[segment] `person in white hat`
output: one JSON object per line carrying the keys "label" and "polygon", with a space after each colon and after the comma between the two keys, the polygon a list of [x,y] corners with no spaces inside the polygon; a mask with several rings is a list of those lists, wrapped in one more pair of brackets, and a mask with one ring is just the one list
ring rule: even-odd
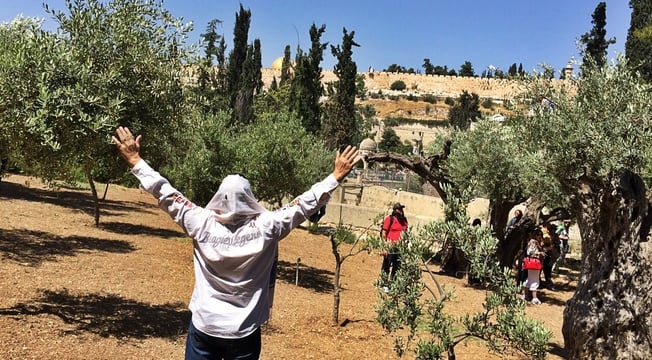
{"label": "person in white hat", "polygon": [[142,188],[158,199],[159,205],[193,240],[195,285],[189,306],[192,316],[186,343],[186,359],[258,359],[261,351],[261,337],[260,326],[269,319],[270,306],[269,291],[270,275],[274,262],[277,242],[328,202],[331,193],[361,159],[358,149],[349,145],[342,151],[337,151],[333,172],[286,206],[274,212],[269,211],[259,204],[252,192],[249,180],[239,175],[229,175],[225,177],[214,196],[205,207],[198,206],[184,196],[139,156],[141,135],[134,137],[127,127],[119,127],[112,139],[120,153],[140,182]]}

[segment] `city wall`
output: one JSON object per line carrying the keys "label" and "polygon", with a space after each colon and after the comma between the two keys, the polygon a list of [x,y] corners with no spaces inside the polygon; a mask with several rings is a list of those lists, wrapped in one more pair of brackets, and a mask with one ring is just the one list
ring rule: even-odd
{"label": "city wall", "polygon": [[[385,94],[393,94],[389,89],[394,82],[401,80],[406,84],[407,88],[405,92],[397,92],[401,94],[411,94],[416,95],[429,94],[441,97],[451,96],[457,98],[464,90],[475,93],[482,98],[491,98],[497,100],[512,98],[526,90],[519,82],[505,79],[450,76],[414,74],[379,72],[373,72],[358,72],[365,77],[365,85],[369,92],[374,93],[381,91]],[[267,68],[262,70],[262,79],[266,86],[270,85],[275,76],[278,83],[282,71],[275,69]],[[324,70],[322,82],[326,83],[338,80],[333,72]]]}

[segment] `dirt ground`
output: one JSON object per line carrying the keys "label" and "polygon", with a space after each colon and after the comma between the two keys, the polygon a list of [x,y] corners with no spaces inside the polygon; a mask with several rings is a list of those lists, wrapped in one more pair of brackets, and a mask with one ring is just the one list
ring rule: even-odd
{"label": "dirt ground", "polygon": [[[87,190],[49,189],[36,179],[17,175],[9,175],[0,182],[0,199],[4,210],[0,215],[0,359],[182,359],[190,316],[187,306],[193,286],[191,242],[156,205],[155,200],[142,191],[111,185],[102,207],[100,228],[94,226],[92,197]],[[343,267],[339,326],[331,325],[333,302],[331,282],[335,265],[328,238],[297,229],[281,242],[279,278],[271,321],[263,327],[262,359],[396,359],[392,339],[375,320],[374,306],[379,303],[378,292],[373,284],[379,274],[380,256],[361,254],[348,259]],[[554,335],[550,343],[549,359],[563,359],[562,317],[565,301],[573,294],[575,283],[560,275],[555,280],[558,292],[543,291],[543,305],[527,305],[527,315],[544,322]],[[456,298],[446,305],[447,311],[459,315],[481,309],[485,291],[466,286],[466,280],[437,275],[438,282],[455,291]],[[472,340],[456,347],[457,359],[497,359],[502,357],[489,353],[480,340]],[[300,262],[297,286],[295,269],[298,258]]]}

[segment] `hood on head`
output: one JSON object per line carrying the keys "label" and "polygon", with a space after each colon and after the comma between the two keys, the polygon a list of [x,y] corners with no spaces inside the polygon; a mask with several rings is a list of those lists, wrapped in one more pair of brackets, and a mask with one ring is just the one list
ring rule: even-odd
{"label": "hood on head", "polygon": [[205,208],[215,212],[218,220],[221,224],[236,225],[241,225],[251,219],[256,217],[266,211],[258,202],[252,193],[250,184],[248,180],[240,175],[228,175],[223,180],[219,188],[213,197],[208,203]]}

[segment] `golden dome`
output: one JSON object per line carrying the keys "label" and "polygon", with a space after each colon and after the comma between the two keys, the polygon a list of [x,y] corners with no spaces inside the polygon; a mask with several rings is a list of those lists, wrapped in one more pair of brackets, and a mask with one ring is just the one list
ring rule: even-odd
{"label": "golden dome", "polygon": [[276,58],[271,65],[271,69],[276,70],[282,70],[282,66],[284,57],[282,56],[277,58]]}

